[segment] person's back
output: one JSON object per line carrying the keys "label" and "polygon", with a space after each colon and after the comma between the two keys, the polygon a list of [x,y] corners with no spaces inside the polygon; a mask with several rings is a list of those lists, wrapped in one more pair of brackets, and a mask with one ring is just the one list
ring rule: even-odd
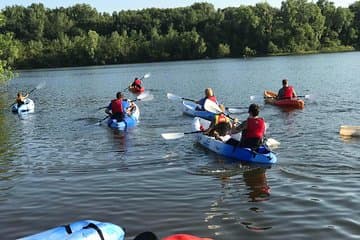
{"label": "person's back", "polygon": [[283,86],[278,92],[277,99],[286,99],[295,98],[296,96],[296,95],[295,91],[293,87],[288,85],[288,81],[287,79],[283,79],[282,82],[282,86]]}
{"label": "person's back", "polygon": [[[219,137],[223,137],[224,136],[229,135],[230,131],[231,131],[232,125],[230,119],[225,114],[221,113],[222,114],[216,114],[211,122],[210,126],[209,127],[204,133],[210,136],[214,136],[216,139],[221,140]],[[225,109],[223,105],[219,105],[220,109],[224,112]]]}
{"label": "person's back", "polygon": [[141,79],[140,79],[136,77],[134,81],[133,82],[130,87],[137,89],[137,90],[141,90],[142,86],[142,82]]}
{"label": "person's back", "polygon": [[218,104],[216,96],[214,94],[212,89],[210,88],[206,88],[205,91],[205,97],[197,101],[196,103],[200,105],[200,109],[199,107],[197,110],[205,111],[204,106],[206,100],[208,99],[216,103],[217,104]]}
{"label": "person's back", "polygon": [[25,99],[29,96],[28,95],[27,93],[24,97],[21,92],[18,92],[17,95],[16,102],[18,106],[18,107],[25,103]]}
{"label": "person's back", "polygon": [[[265,123],[264,119],[258,116],[259,112],[259,106],[256,104],[251,104],[249,107],[248,114],[249,112],[249,117],[239,125],[232,130],[233,135],[235,133],[242,132],[242,134],[240,142],[238,145],[242,147],[249,148],[255,150],[262,144],[264,135],[265,133]],[[230,143],[228,144],[234,144],[232,143],[228,142]]]}
{"label": "person's back", "polygon": [[122,121],[125,115],[124,112],[123,96],[124,97],[122,93],[117,91],[116,98],[115,100],[114,98],[104,112],[110,115],[112,119],[116,119],[118,121]]}

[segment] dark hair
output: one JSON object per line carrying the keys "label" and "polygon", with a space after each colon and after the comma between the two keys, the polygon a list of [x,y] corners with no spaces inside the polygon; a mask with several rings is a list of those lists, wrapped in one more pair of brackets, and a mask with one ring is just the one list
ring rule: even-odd
{"label": "dark hair", "polygon": [[288,84],[288,80],[287,79],[283,79],[282,81],[282,85],[284,85]]}
{"label": "dark hair", "polygon": [[137,236],[136,236],[134,240],[159,240],[157,236],[152,232],[144,232],[142,233]]}
{"label": "dark hair", "polygon": [[122,98],[123,96],[122,92],[117,92],[116,94],[116,98]]}
{"label": "dark hair", "polygon": [[259,105],[255,104],[252,104],[249,106],[248,113],[250,113],[254,116],[258,116],[260,108]]}

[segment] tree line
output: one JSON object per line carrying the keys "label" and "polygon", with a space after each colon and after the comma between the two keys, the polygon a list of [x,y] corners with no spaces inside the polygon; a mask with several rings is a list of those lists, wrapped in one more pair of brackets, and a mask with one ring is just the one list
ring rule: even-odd
{"label": "tree line", "polygon": [[88,4],[79,4],[66,8],[49,9],[42,4],[32,4],[27,7],[17,5],[5,7],[0,13],[0,73],[9,74],[9,68],[20,68],[59,67],[158,61],[250,56],[287,54],[326,51],[356,50],[360,49],[360,1],[356,1],[347,8],[335,6],[333,2],[326,0],[319,0],[315,3],[304,0],[287,0],[282,2],[280,8],[275,8],[264,2],[251,6],[230,7],[216,10],[213,5],[208,3],[196,3],[188,7],[168,9],[149,8],[141,10],[115,11],[111,14],[99,12]]}

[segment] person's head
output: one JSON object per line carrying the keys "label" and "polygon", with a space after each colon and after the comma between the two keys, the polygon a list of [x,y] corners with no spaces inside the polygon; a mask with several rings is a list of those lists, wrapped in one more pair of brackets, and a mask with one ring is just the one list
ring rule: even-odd
{"label": "person's head", "polygon": [[144,232],[140,234],[135,237],[134,240],[159,240],[157,236],[152,232]]}
{"label": "person's head", "polygon": [[284,87],[288,85],[288,80],[287,79],[283,79],[282,82],[282,84]]}
{"label": "person's head", "polygon": [[205,96],[208,97],[214,96],[213,90],[210,88],[206,88],[205,91]]}
{"label": "person's head", "polygon": [[140,79],[137,77],[136,76],[134,80],[135,80],[135,81]]}
{"label": "person's head", "polygon": [[260,108],[259,105],[255,104],[251,104],[249,107],[248,112],[250,114],[254,117],[258,116]]}
{"label": "person's head", "polygon": [[17,95],[17,97],[22,97],[22,93],[20,92],[18,92]]}
{"label": "person's head", "polygon": [[116,94],[116,98],[119,99],[124,97],[125,96],[121,93],[123,92],[117,92]]}

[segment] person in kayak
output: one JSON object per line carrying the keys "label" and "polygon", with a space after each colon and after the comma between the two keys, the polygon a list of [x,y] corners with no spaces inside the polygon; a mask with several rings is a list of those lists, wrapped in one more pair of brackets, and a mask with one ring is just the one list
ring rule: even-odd
{"label": "person in kayak", "polygon": [[25,94],[25,96],[21,94],[23,93],[19,92],[18,91],[17,96],[15,102],[16,102],[18,107],[19,107],[25,103],[25,99],[29,96],[29,94]]}
{"label": "person in kayak", "polygon": [[205,97],[195,102],[200,106],[196,108],[196,110],[203,111],[205,111],[204,106],[206,100],[208,99],[216,103],[217,105],[218,103],[216,96],[215,96],[213,91],[212,88],[206,88],[205,91]]}
{"label": "person in kayak", "polygon": [[[230,134],[232,128],[232,124],[229,117],[222,113],[218,114],[216,114],[211,122],[211,123],[208,129],[204,131],[204,134],[215,137],[215,139],[223,141],[222,137],[223,137]],[[223,113],[225,110],[225,109],[224,105],[220,104],[219,106]]]}
{"label": "person in kayak", "polygon": [[140,79],[137,77],[135,77],[135,78],[132,84],[131,84],[129,88],[132,89],[133,89],[138,92],[140,92],[142,88],[142,83],[141,79]]}
{"label": "person in kayak", "polygon": [[260,107],[256,104],[251,104],[248,110],[249,116],[246,120],[242,122],[237,126],[233,127],[231,131],[232,134],[242,132],[242,134],[240,142],[235,144],[233,139],[230,139],[227,143],[238,146],[243,147],[250,148],[254,150],[258,149],[258,148],[263,142],[265,131],[265,120],[258,116]]}
{"label": "person in kayak", "polygon": [[[171,235],[161,239],[164,240],[212,240],[214,239],[206,238],[201,238],[193,235],[185,234],[173,234],[175,235]],[[134,238],[134,240],[159,240],[159,238],[152,232],[148,232],[150,231],[141,233]]]}
{"label": "person in kayak", "polygon": [[283,79],[282,82],[282,87],[278,92],[277,99],[285,99],[296,98],[297,96],[297,95],[293,87],[288,85],[288,81],[287,79]]}
{"label": "person in kayak", "polygon": [[131,102],[124,98],[124,96],[122,92],[117,92],[116,95],[116,99],[111,100],[110,104],[108,106],[105,110],[105,114],[106,112],[112,119],[116,119],[118,121],[122,121],[124,118],[126,114],[131,114],[131,113],[134,109],[136,106]]}

